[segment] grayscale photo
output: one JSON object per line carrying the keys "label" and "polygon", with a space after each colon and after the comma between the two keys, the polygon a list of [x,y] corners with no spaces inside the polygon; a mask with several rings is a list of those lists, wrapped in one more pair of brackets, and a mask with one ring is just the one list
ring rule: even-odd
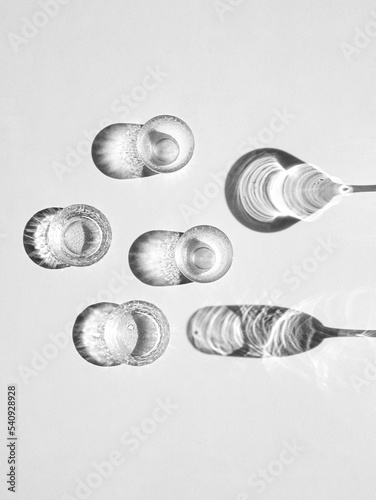
{"label": "grayscale photo", "polygon": [[0,500],[375,500],[376,334],[376,2],[367,0],[33,0],[2,0],[1,35],[1,134],[0,259],[2,266],[2,302],[0,423],[2,427]]}

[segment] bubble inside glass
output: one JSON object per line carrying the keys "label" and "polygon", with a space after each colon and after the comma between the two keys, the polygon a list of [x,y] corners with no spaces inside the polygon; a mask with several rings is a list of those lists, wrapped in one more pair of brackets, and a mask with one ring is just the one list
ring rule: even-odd
{"label": "bubble inside glass", "polygon": [[116,366],[122,364],[134,366],[142,366],[152,363],[164,353],[169,341],[170,331],[167,318],[159,308],[148,302],[135,300],[123,304],[101,303],[90,306],[77,317],[73,330],[73,339],[77,350],[82,357],[91,363],[101,366]]}

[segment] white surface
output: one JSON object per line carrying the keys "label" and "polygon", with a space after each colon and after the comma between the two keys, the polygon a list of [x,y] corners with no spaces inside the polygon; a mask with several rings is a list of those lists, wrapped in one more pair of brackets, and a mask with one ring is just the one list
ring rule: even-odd
{"label": "white surface", "polygon": [[[187,219],[181,204],[193,206],[196,191],[214,193],[211,175],[224,171],[247,149],[246,139],[261,133],[265,145],[283,149],[351,183],[376,183],[375,59],[376,37],[346,60],[340,44],[353,43],[357,25],[362,31],[373,18],[374,1],[232,1],[220,16],[221,2],[192,0],[74,1],[60,6],[58,13],[16,52],[7,38],[10,32],[20,35],[23,26],[40,8],[36,1],[2,2],[2,150],[1,245],[2,277],[2,374],[1,409],[5,410],[6,383],[18,383],[18,498],[28,500],[83,498],[76,485],[95,471],[94,464],[107,460],[116,449],[124,460],[100,486],[85,495],[90,499],[209,500],[373,500],[375,496],[375,417],[376,381],[366,363],[375,363],[376,340],[333,339],[307,355],[273,361],[227,359],[202,355],[191,347],[184,332],[188,318],[200,306],[216,304],[270,302],[311,312],[329,327],[376,328],[375,195],[369,194],[349,196],[313,223],[299,223],[284,232],[268,235],[255,233],[238,224],[227,208],[222,190]],[[83,147],[84,130],[98,132],[102,121],[143,123],[157,114],[172,114],[184,119],[194,132],[197,147],[189,165],[177,173],[133,181],[108,179],[95,168],[89,154],[82,155],[78,165],[58,178],[53,162],[66,163],[67,148]],[[170,318],[172,341],[165,355],[150,367],[101,369],[85,362],[74,349],[69,324],[86,305],[108,299],[119,302],[140,298],[154,303]],[[144,230],[163,229],[183,231],[196,224],[211,224],[225,231],[234,245],[234,262],[231,270],[220,282],[159,289],[144,285],[131,275],[127,262],[128,247]],[[23,251],[22,232],[29,217],[42,208],[85,202],[98,208],[109,218],[113,229],[113,244],[103,261],[89,268],[49,271],[36,267]],[[177,408],[137,447],[121,439],[133,426],[148,425],[159,400],[169,399]],[[292,267],[313,256],[321,237],[337,246],[304,280],[291,282]],[[132,103],[133,109],[119,110],[121,98],[144,81],[149,68],[159,67],[165,76],[147,95]],[[66,330],[67,344],[32,377],[20,375],[51,342],[49,336]],[[261,494],[246,482],[250,476],[269,466],[278,473]],[[304,447],[289,465],[275,466],[288,440]],[[295,116],[279,132],[265,133],[276,110]],[[130,277],[124,284],[112,280],[116,272]],[[5,415],[2,411],[3,453],[5,448]],[[3,471],[0,497],[5,498],[6,486]],[[363,377],[367,382],[359,388],[354,376]]]}

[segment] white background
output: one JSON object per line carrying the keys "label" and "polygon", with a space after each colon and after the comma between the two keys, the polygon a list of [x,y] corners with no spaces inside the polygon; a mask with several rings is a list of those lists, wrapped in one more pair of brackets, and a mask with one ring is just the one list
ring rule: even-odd
{"label": "white background", "polygon": [[[376,5],[371,1],[284,0],[215,2],[210,0],[70,1],[45,20],[37,1],[2,1],[2,113],[0,254],[2,265],[2,351],[1,428],[3,432],[0,495],[5,498],[6,386],[18,383],[18,488],[16,498],[28,500],[78,499],[203,500],[373,500],[375,496],[375,463],[376,339],[332,339],[310,353],[282,360],[228,359],[200,354],[191,347],[185,334],[189,315],[204,305],[269,302],[310,312],[328,326],[347,328],[376,328],[375,245],[376,196],[368,194],[348,196],[312,223],[301,222],[281,233],[260,234],[241,226],[227,209],[222,185],[215,188],[211,175],[226,171],[248,149],[247,138],[258,137],[259,145],[281,148],[350,183],[376,183],[375,35],[362,40],[356,27],[376,35]],[[138,299],[154,302],[168,317],[172,332],[171,344],[163,357],[151,366],[102,369],[84,361],[73,348],[70,324],[87,304],[109,299],[117,303]],[[99,132],[102,121],[143,123],[157,114],[174,114],[190,124],[197,143],[192,161],[180,172],[133,181],[110,179],[97,171],[86,149],[84,131]],[[126,255],[133,240],[148,229],[185,230],[197,224],[211,224],[225,231],[234,245],[234,265],[220,282],[205,285],[195,284],[161,289],[144,285],[131,275]],[[26,221],[39,209],[64,206],[83,202],[101,209],[113,227],[113,243],[106,257],[93,267],[51,271],[36,267],[25,254],[21,238]],[[123,461],[99,486],[83,493],[77,487],[117,450]],[[149,423],[160,399],[179,407],[162,423]],[[134,449],[122,439],[134,426],[154,430]],[[311,263],[320,238],[336,246],[323,262]],[[164,74],[153,90],[139,90],[150,67]],[[290,116],[279,132],[265,132],[277,110]],[[287,442],[299,445],[297,455],[285,465],[279,460]],[[310,266],[317,267],[292,287],[293,266]],[[255,488],[247,480],[267,468],[270,480]],[[69,149],[80,150],[72,168],[66,157]],[[58,333],[62,347],[47,348]],[[120,101],[130,94],[132,109]],[[114,280],[115,274],[129,276],[125,281]],[[27,22],[46,26],[25,29]]]}

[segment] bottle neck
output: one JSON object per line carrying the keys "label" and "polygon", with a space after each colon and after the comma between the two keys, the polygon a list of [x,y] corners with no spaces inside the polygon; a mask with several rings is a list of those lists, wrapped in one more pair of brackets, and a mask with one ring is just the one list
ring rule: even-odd
{"label": "bottle neck", "polygon": [[279,173],[274,177],[270,192],[273,198],[273,203],[282,216],[289,216],[300,219],[304,219],[315,214],[320,210],[327,206],[336,196],[342,194],[341,191],[342,184],[334,181],[323,172],[308,164],[299,164],[289,169]]}
{"label": "bottle neck", "polygon": [[343,329],[332,329],[337,331],[337,336],[340,337],[376,337],[376,330],[363,330]]}
{"label": "bottle neck", "polygon": [[376,185],[349,185],[344,187],[347,188],[342,194],[346,194],[368,192],[375,192],[376,190]]}

